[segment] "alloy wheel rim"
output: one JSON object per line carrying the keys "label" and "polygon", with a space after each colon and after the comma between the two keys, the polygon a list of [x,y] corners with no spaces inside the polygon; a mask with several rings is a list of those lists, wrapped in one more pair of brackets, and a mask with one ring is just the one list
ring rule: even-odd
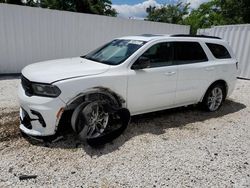
{"label": "alloy wheel rim", "polygon": [[210,93],[208,97],[208,99],[207,103],[210,110],[213,111],[217,110],[220,106],[223,98],[223,93],[221,88],[217,87],[215,87]]}
{"label": "alloy wheel rim", "polygon": [[98,103],[90,103],[89,106],[88,104],[84,110],[87,123],[86,136],[88,138],[95,138],[101,135],[105,130],[107,126],[109,118],[109,114],[106,112],[105,111],[102,105]]}

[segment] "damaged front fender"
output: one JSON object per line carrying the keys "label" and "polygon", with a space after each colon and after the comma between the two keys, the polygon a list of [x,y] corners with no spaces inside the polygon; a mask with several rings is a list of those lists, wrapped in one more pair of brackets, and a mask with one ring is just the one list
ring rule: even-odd
{"label": "damaged front fender", "polygon": [[126,106],[124,98],[118,94],[107,88],[101,87],[93,87],[95,88],[91,88],[85,91],[80,93],[71,99],[66,103],[67,108],[70,109],[75,108],[80,104],[85,101],[91,101],[98,100],[98,97],[104,97],[110,101],[115,107],[119,108],[124,107]]}
{"label": "damaged front fender", "polygon": [[[78,136],[82,141],[87,141],[91,145],[95,145],[104,144],[111,141],[117,137],[122,134],[122,133],[127,127],[130,121],[130,113],[128,109],[124,108],[125,104],[125,100],[120,96],[110,90],[106,88],[97,87],[88,90],[78,95],[69,101],[66,106],[66,110],[73,110],[71,118],[71,125],[73,129]],[[100,120],[96,120],[98,115],[90,118],[89,114],[95,114],[91,112],[86,116],[86,108],[90,109],[91,104],[97,104],[101,106],[109,116],[107,125],[103,126],[106,129],[102,132],[98,132],[101,134],[95,134],[98,136],[93,137],[85,136],[89,133],[89,128],[93,129],[92,126],[100,126]],[[95,120],[98,122],[93,122]]]}

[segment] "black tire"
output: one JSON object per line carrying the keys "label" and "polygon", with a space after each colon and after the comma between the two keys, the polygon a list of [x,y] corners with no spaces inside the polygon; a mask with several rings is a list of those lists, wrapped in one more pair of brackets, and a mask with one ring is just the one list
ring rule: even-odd
{"label": "black tire", "polygon": [[[103,101],[88,101],[90,102],[85,102],[78,106],[73,113],[72,118],[72,127],[78,136],[81,141],[86,141],[89,145],[94,146],[98,146],[110,142],[122,134],[127,127],[130,120],[130,114],[128,110],[123,108],[121,109],[112,109],[108,104]],[[105,115],[105,121],[100,121],[103,122],[103,126],[99,127],[98,130],[93,131],[92,126],[93,128],[93,118],[99,125],[95,124],[95,130],[100,125],[98,118],[101,113],[97,113],[98,117],[94,118],[90,117],[93,113],[90,109],[94,106],[96,107],[98,105],[98,109],[102,109]],[[95,135],[89,135],[89,133],[93,133]],[[108,118],[106,117],[108,113]]]}
{"label": "black tire", "polygon": [[[202,109],[209,112],[213,112],[219,110],[223,103],[226,97],[226,88],[223,84],[219,83],[218,84],[214,84],[208,88],[208,89],[202,101],[201,105]],[[214,107],[213,109],[213,104],[211,103],[214,103]],[[216,92],[218,94],[215,94]],[[213,93],[214,91],[215,93]]]}
{"label": "black tire", "polygon": [[90,103],[90,101],[86,101],[88,102],[85,102],[79,105],[74,111],[71,118],[71,124],[73,131],[77,133],[77,134],[81,131],[83,127],[82,127],[79,125],[79,121],[82,121],[82,117],[80,113],[85,106]]}

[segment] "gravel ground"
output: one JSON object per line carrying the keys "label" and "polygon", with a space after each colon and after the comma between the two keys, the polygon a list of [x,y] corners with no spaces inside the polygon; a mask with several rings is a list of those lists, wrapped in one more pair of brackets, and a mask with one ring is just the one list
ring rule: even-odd
{"label": "gravel ground", "polygon": [[[19,133],[18,123],[19,123],[18,111],[19,107],[18,108],[17,91],[17,87],[20,81],[20,80],[15,77],[5,77],[1,78],[0,76],[0,144],[1,146],[1,141],[5,141],[10,139],[14,139],[20,136],[18,133]],[[1,150],[0,148],[0,152],[1,154]]]}
{"label": "gravel ground", "polygon": [[[73,135],[69,135],[63,140],[50,144],[45,144],[27,141],[19,136],[17,129],[18,123],[18,105],[16,97],[16,87],[19,79],[6,80],[2,79],[0,83],[0,101],[1,111],[0,130],[5,133],[0,135],[0,187],[168,187],[250,187],[250,101],[249,97],[250,89],[250,81],[239,80],[233,94],[225,103],[221,110],[215,113],[206,113],[192,107],[169,110],[133,117],[131,123],[122,136],[102,148],[94,149],[85,144],[80,144]],[[36,179],[19,180],[19,175],[37,175]]]}

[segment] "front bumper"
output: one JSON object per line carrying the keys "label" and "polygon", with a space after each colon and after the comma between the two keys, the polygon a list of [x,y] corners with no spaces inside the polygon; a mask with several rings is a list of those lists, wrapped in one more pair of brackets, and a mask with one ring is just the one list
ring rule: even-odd
{"label": "front bumper", "polygon": [[20,121],[21,119],[20,127],[21,131],[28,135],[33,136],[50,136],[55,134],[57,129],[57,124],[58,126],[60,116],[58,116],[59,111],[63,108],[65,107],[65,103],[59,98],[52,98],[46,97],[32,96],[30,97],[26,95],[24,90],[20,83],[18,90],[18,96],[21,108],[20,109]]}

